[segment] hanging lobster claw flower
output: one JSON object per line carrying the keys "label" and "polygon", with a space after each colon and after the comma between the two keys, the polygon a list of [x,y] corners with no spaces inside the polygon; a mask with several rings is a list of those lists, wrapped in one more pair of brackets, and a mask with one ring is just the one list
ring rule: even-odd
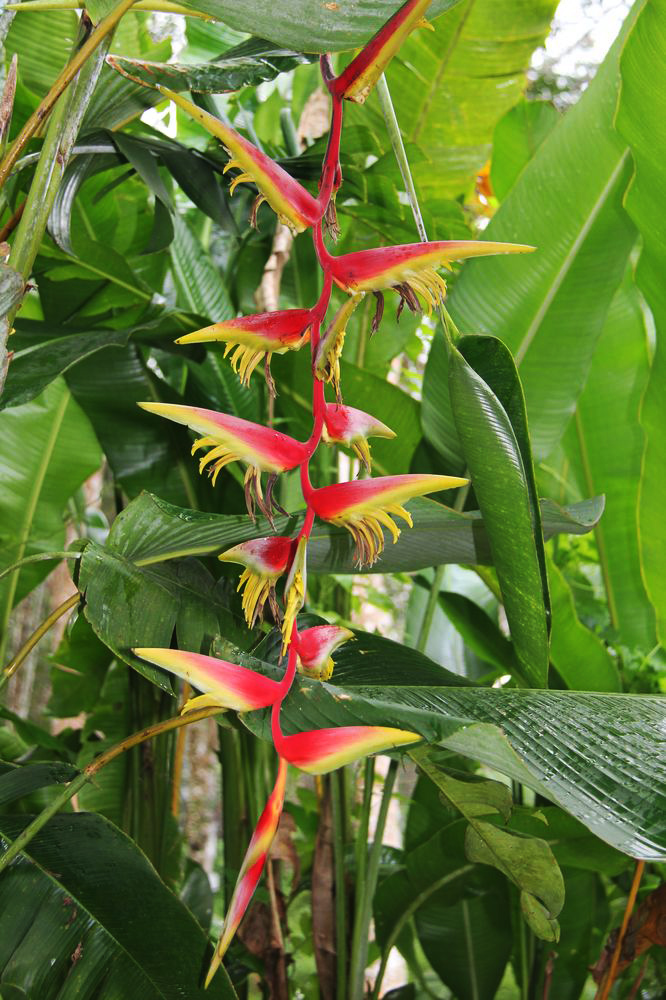
{"label": "hanging lobster claw flower", "polygon": [[253,225],[256,220],[256,212],[261,202],[266,201],[276,213],[281,221],[296,233],[301,232],[317,223],[321,218],[323,211],[318,202],[304,187],[277,164],[234,130],[184,97],[164,87],[157,87],[159,91],[167,98],[173,101],[209,132],[220,140],[231,157],[223,171],[238,167],[242,172],[233,179],[230,190],[231,194],[239,183],[254,182],[260,193],[253,207],[251,219]]}
{"label": "hanging lobster claw flower", "polygon": [[295,544],[293,539],[285,536],[276,536],[250,540],[237,545],[218,556],[220,561],[238,563],[245,567],[239,581],[238,590],[244,588],[242,608],[249,627],[253,628],[257,619],[262,620],[264,605],[268,601],[275,620],[279,622],[282,616],[276,597],[275,586],[277,579],[287,570]]}
{"label": "hanging lobster claw flower", "polygon": [[438,241],[427,243],[418,243],[363,250],[335,257],[327,255],[326,262],[330,267],[333,279],[339,287],[348,292],[375,291],[392,288],[400,294],[401,300],[398,316],[405,302],[413,312],[419,309],[417,294],[425,300],[428,313],[445,298],[446,285],[436,269],[450,266],[451,261],[496,254],[532,252],[534,247],[524,245],[481,241]]}
{"label": "hanging lobster claw flower", "polygon": [[312,371],[317,379],[333,384],[338,402],[342,402],[340,387],[340,356],[343,348],[347,325],[352,314],[365,295],[364,291],[349,297],[337,311],[328,327],[322,336],[316,348]]}
{"label": "hanging lobster claw flower", "polygon": [[396,436],[394,432],[384,424],[363,411],[336,403],[325,405],[323,436],[325,440],[331,443],[341,443],[351,448],[355,453],[369,473],[371,466],[370,448],[366,437],[375,436],[391,439]]}
{"label": "hanging lobster claw flower", "polygon": [[283,641],[281,655],[284,656],[290,641],[293,626],[297,616],[303,606],[305,601],[307,574],[307,537],[303,536],[299,538],[294,557],[284,589],[284,599],[285,609],[282,630]]}
{"label": "hanging lobster claw flower", "polygon": [[185,651],[162,648],[134,648],[133,652],[138,656],[182,678],[205,694],[189,700],[183,708],[184,712],[207,705],[243,712],[266,707],[273,704],[281,696],[280,684],[250,669],[213,657]]}
{"label": "hanging lobster claw flower", "polygon": [[[203,408],[167,403],[139,402],[139,406],[146,410],[186,426],[203,436],[197,439],[192,446],[192,455],[202,448],[211,448],[200,460],[199,469],[201,474],[207,467],[214,485],[220,470],[233,461],[242,461],[248,465],[245,481],[245,493],[248,512],[254,520],[255,503],[272,524],[273,510],[286,514],[272,495],[278,474],[293,468],[301,463],[307,454],[305,445],[280,432],[246,420]],[[264,470],[270,474],[264,495],[261,484],[261,474]]]}
{"label": "hanging lobster claw flower", "polygon": [[278,771],[274,787],[258,822],[243,861],[239,875],[225,919],[221,935],[205,980],[205,988],[207,988],[220,965],[224,956],[248,906],[262,872],[278,826],[283,806],[287,773],[287,762],[280,757],[278,765]]}
{"label": "hanging lobster claw flower", "polygon": [[178,338],[174,343],[183,344],[225,341],[227,346],[224,352],[225,358],[232,350],[231,363],[242,384],[249,386],[251,374],[265,356],[265,376],[271,395],[275,396],[275,388],[270,372],[270,361],[272,353],[283,354],[290,350],[297,350],[308,340],[312,318],[311,310],[295,309],[256,314],[217,323]]}
{"label": "hanging lobster claw flower", "polygon": [[371,754],[391,750],[423,739],[417,733],[386,727],[364,726],[350,726],[309,731],[287,736],[282,735],[276,742],[278,753],[296,767],[310,774],[323,774]]}
{"label": "hanging lobster claw flower", "polygon": [[345,527],[352,535],[355,542],[355,558],[358,566],[373,565],[385,547],[382,526],[388,528],[395,543],[401,532],[392,517],[398,514],[412,528],[413,523],[409,513],[402,504],[412,498],[465,485],[469,481],[463,478],[426,474],[408,474],[341,483],[314,490],[308,499],[309,505],[320,519]]}
{"label": "hanging lobster claw flower", "polygon": [[340,645],[354,637],[354,632],[341,626],[323,625],[309,628],[300,633],[298,637],[298,651],[297,668],[299,672],[312,679],[323,681],[328,681],[332,675],[334,667],[332,654]]}
{"label": "hanging lobster claw flower", "polygon": [[338,77],[327,83],[329,90],[334,96],[359,103],[363,103],[390,61],[411,31],[418,27],[432,27],[423,17],[432,0],[408,0],[399,9],[373,37]]}

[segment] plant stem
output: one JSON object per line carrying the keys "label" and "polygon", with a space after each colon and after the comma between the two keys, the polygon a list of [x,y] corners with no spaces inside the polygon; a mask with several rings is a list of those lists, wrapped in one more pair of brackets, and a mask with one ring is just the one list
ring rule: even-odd
{"label": "plant stem", "polygon": [[419,236],[421,242],[428,242],[428,237],[418,201],[409,163],[385,75],[383,73],[376,83],[376,92],[384,118],[389,138],[398,164]]}
{"label": "plant stem", "polygon": [[26,565],[44,561],[67,559],[80,559],[83,552],[67,550],[69,551],[58,551],[47,553],[41,553],[23,558],[0,572],[0,580]]}
{"label": "plant stem", "polygon": [[388,938],[382,954],[381,963],[374,986],[371,1000],[377,1000],[387,965],[390,953],[404,928],[409,921],[428,898],[451,882],[473,870],[474,866],[470,864],[444,876],[437,880],[417,895],[403,912],[394,926]]}
{"label": "plant stem", "polygon": [[347,924],[346,903],[345,858],[346,841],[345,832],[345,806],[344,767],[331,774],[331,799],[333,823],[335,880],[336,974],[336,1000],[346,1000],[347,950]]}
{"label": "plant stem", "polygon": [[51,628],[59,618],[80,601],[80,593],[76,591],[50,614],[31,635],[0,675],[0,691],[16,672],[35,646]]}
{"label": "plant stem", "polygon": [[[28,280],[44,234],[51,209],[87,107],[100,74],[110,42],[110,35],[123,12],[135,1],[124,0],[117,9],[105,19],[79,49],[38,109],[28,121],[0,165],[0,187],[3,185],[26,143],[51,109],[62,92],[81,69],[78,80],[60,99],[50,121],[24,209],[14,237],[8,264]],[[0,321],[0,395],[3,389],[8,364],[7,341],[19,304]],[[88,58],[99,48],[93,60]]]}
{"label": "plant stem", "polygon": [[54,83],[37,108],[27,121],[0,165],[0,187],[3,186],[26,144],[49,114],[60,96],[102,42],[112,33],[122,16],[132,7],[136,0],[121,0],[117,7],[101,21],[79,50],[61,72]]}
{"label": "plant stem", "polygon": [[398,768],[398,761],[391,759],[385,779],[374,838],[369,856],[366,874],[363,883],[357,882],[361,886],[362,896],[361,919],[354,928],[354,944],[356,951],[356,962],[352,964],[350,975],[351,981],[350,1000],[363,1000],[365,971],[368,953],[370,924],[372,916],[372,904],[377,883],[383,838],[387,816]]}
{"label": "plant stem", "polygon": [[363,905],[363,888],[365,884],[368,850],[368,837],[372,796],[375,772],[375,758],[365,758],[364,769],[363,798],[359,826],[356,837],[356,850],[355,854],[356,866],[354,909],[354,917],[351,944],[350,971],[350,990],[352,986],[351,976],[359,961],[358,953],[362,936],[361,925]]}
{"label": "plant stem", "polygon": [[425,652],[436,609],[439,599],[439,594],[444,577],[446,566],[444,563],[435,568],[434,576],[430,589],[426,607],[419,632],[416,648],[419,652]]}
{"label": "plant stem", "polygon": [[27,845],[52,816],[56,814],[86,783],[90,782],[101,769],[121,754],[154,737],[220,713],[220,708],[216,706],[198,709],[181,716],[176,716],[146,728],[126,738],[96,758],[75,778],[65,788],[23,831],[0,858],[0,873],[4,870]]}
{"label": "plant stem", "polygon": [[644,860],[637,860],[636,866],[621,925],[613,953],[611,962],[608,972],[599,989],[595,1000],[607,1000],[615,980],[623,942],[626,934],[627,928],[635,903],[645,865]]}

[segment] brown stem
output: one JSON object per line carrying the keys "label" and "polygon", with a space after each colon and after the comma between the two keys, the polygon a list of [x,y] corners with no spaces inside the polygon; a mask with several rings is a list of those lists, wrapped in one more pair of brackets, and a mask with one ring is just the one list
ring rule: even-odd
{"label": "brown stem", "polygon": [[617,968],[620,957],[622,945],[634,906],[645,864],[643,860],[637,861],[633,879],[626,905],[622,923],[616,942],[608,972],[599,988],[595,1000],[607,1000],[616,977]]}
{"label": "brown stem", "polygon": [[[171,801],[171,811],[173,816],[177,818],[179,814],[180,794],[185,750],[187,734],[186,729],[181,728],[178,733],[174,759]],[[191,690],[190,685],[186,682],[184,682],[181,695],[181,711],[190,696]]]}
{"label": "brown stem", "polygon": [[123,15],[132,7],[136,0],[121,0],[117,7],[101,21],[88,39],[61,72],[47,94],[22,128],[0,166],[0,188],[4,185],[25,146],[52,109],[60,95],[74,78],[87,60],[114,28]]}
{"label": "brown stem", "polygon": [[0,230],[0,242],[4,242],[17,226],[22,218],[27,202],[27,198],[26,197],[13,214]]}
{"label": "brown stem", "polygon": [[78,603],[80,596],[77,590],[47,617],[32,634],[0,675],[0,688],[6,684],[42,637],[46,634],[59,618]]}

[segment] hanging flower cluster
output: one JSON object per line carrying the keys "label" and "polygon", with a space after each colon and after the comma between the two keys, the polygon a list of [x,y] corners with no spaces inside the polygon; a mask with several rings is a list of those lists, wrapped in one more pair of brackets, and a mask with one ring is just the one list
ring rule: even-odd
{"label": "hanging flower cluster", "polygon": [[[335,196],[342,182],[339,155],[344,99],[362,103],[402,41],[422,20],[431,0],[408,0],[339,76],[334,77],[329,56],[321,57],[322,76],[332,99],[331,127],[317,197],[313,196],[279,166],[231,128],[176,93],[162,91],[221,140],[231,157],[225,169],[240,169],[231,186],[250,181],[258,188],[251,221],[264,200],[295,233],[312,229],[315,251],[324,276],[321,298],[310,308],[264,313],[218,323],[180,338],[177,343],[222,341],[243,384],[248,385],[255,368],[263,361],[269,393],[276,393],[269,368],[272,354],[310,347],[313,382],[311,435],[304,443],[272,429],[233,416],[197,407],[164,403],[141,403],[146,410],[191,428],[197,435],[191,454],[201,453],[198,466],[215,480],[224,466],[237,461],[246,465],[245,492],[248,515],[254,519],[257,508],[274,527],[274,513],[283,512],[274,495],[278,474],[298,467],[306,511],[303,527],[295,538],[276,535],[244,542],[219,555],[222,561],[241,564],[242,606],[249,628],[262,619],[266,603],[282,632],[282,656],[287,658],[282,680],[275,681],[239,665],[191,652],[168,649],[138,648],[134,653],[184,679],[203,693],[187,702],[184,711],[205,705],[242,712],[271,707],[271,734],[278,757],[277,779],[248,847],[206,982],[207,986],[219,966],[257,885],[281,814],[288,763],[311,774],[322,774],[371,753],[393,749],[421,739],[416,733],[383,726],[353,726],[284,734],[280,712],[297,672],[325,682],[333,671],[332,651],[354,635],[346,628],[327,625],[300,630],[297,619],[306,599],[307,548],[315,518],[347,529],[354,540],[356,565],[371,566],[383,553],[386,529],[395,543],[401,532],[394,518],[413,524],[405,503],[418,496],[465,485],[465,479],[428,473],[362,479],[314,489],[310,481],[309,463],[321,440],[351,447],[370,474],[369,436],[394,437],[392,430],[369,414],[342,404],[339,361],[349,316],[368,291],[378,298],[373,330],[381,320],[384,290],[395,290],[399,296],[398,309],[431,309],[443,301],[447,286],[437,270],[465,257],[529,250],[519,245],[484,242],[438,242],[386,247],[333,257],[325,246],[323,229],[336,233]],[[350,296],[324,329],[333,283]],[[325,384],[332,384],[337,402],[326,402]],[[284,577],[282,600],[278,596],[278,582]]]}

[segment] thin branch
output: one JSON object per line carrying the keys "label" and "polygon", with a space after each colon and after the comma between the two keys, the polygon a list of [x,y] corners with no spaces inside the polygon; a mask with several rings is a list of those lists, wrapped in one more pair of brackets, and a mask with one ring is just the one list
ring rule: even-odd
{"label": "thin branch", "polygon": [[35,646],[50,629],[60,617],[77,604],[81,595],[77,591],[55,609],[36,629],[3,671],[0,677],[0,689],[6,685],[8,681],[16,672]]}
{"label": "thin branch", "polygon": [[637,861],[633,879],[626,905],[622,923],[617,939],[608,971],[597,993],[595,1000],[607,1000],[615,980],[622,947],[628,925],[635,903],[645,864],[643,860]]}
{"label": "thin branch", "polygon": [[59,75],[47,94],[22,128],[0,166],[0,188],[4,185],[25,146],[52,109],[60,96],[89,58],[102,42],[113,30],[123,15],[132,7],[136,0],[121,0],[117,7],[105,18],[100,23],[80,49]]}

